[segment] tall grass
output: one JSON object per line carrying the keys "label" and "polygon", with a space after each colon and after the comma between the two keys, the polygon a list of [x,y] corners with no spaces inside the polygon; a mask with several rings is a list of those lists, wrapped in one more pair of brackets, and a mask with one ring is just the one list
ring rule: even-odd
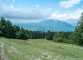
{"label": "tall grass", "polygon": [[11,59],[9,60],[83,60],[83,47],[71,44],[61,43],[54,42],[45,40],[46,39],[36,39],[24,40],[10,39],[4,38],[0,38],[0,43],[2,43],[3,41],[4,45],[4,51],[6,55]]}

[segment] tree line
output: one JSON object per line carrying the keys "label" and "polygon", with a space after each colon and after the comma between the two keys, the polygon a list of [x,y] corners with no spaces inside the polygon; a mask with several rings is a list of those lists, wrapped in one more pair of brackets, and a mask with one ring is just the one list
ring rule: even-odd
{"label": "tree line", "polygon": [[51,40],[55,42],[59,42],[70,43],[74,44],[83,45],[83,13],[82,13],[77,25],[74,31],[68,31],[64,32],[66,31],[61,31],[53,32],[49,30],[48,32],[39,31],[35,31],[27,30],[23,28],[16,25],[12,25],[12,23],[8,20],[6,20],[2,17],[1,16],[0,23],[0,37],[12,38],[19,39],[25,39],[23,40],[28,39],[35,39],[44,38],[48,40]]}
{"label": "tree line", "polygon": [[[47,40],[52,40],[56,38],[58,39],[60,36],[61,38],[65,36],[65,38],[67,38],[71,32],[52,32],[50,30],[48,32],[43,32],[43,31],[31,31],[32,30],[24,29],[23,27],[20,27],[18,25],[12,25],[12,23],[9,20],[7,20],[4,17],[1,17],[1,19],[0,19],[0,37],[6,37],[6,38],[23,39],[25,40],[25,39],[39,39],[39,38],[46,38]],[[61,34],[62,34],[62,35]],[[60,35],[61,35],[61,36]],[[54,37],[55,36],[55,37]]]}
{"label": "tree line", "polygon": [[48,31],[46,39],[49,40],[53,40],[55,42],[60,42],[69,43],[81,45],[83,46],[83,13],[82,13],[80,18],[79,19],[78,23],[74,31],[70,32],[63,32],[65,31],[59,32],[54,32],[54,33],[50,31]]}
{"label": "tree line", "polygon": [[28,39],[34,39],[41,38],[45,38],[46,34],[45,32],[39,31],[33,31],[25,29],[22,27],[20,27],[16,25],[12,25],[12,23],[8,20],[7,20],[3,17],[1,17],[0,22],[0,37],[12,38],[17,39],[25,39],[23,40]]}
{"label": "tree line", "polygon": [[64,31],[52,32],[49,30],[47,33],[46,38],[47,40],[51,40],[55,42],[60,42],[69,43],[69,42],[68,38],[69,40],[69,35],[70,37],[73,32],[71,31],[65,31],[67,32]]}

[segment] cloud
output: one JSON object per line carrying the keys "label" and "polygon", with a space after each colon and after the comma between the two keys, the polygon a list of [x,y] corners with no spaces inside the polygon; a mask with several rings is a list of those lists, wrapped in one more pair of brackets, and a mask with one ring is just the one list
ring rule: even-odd
{"label": "cloud", "polygon": [[13,9],[13,5],[11,5],[10,8]]}
{"label": "cloud", "polygon": [[10,6],[11,10],[12,9],[14,8],[13,3],[14,5],[15,0],[12,0],[12,2]]}
{"label": "cloud", "polygon": [[83,10],[79,8],[80,9],[78,9],[75,11],[73,11],[69,13],[62,13],[64,14],[57,13],[53,13],[50,18],[53,19],[64,21],[68,22],[73,21],[78,21],[80,17],[82,12],[83,12]]}
{"label": "cloud", "polygon": [[50,17],[52,13],[52,11],[48,9],[43,9],[35,8],[31,8],[24,10],[26,9],[16,8],[12,5],[8,6],[4,4],[1,4],[0,7],[0,16],[2,16],[6,18],[20,19],[44,19]]}
{"label": "cloud", "polygon": [[73,7],[75,5],[80,3],[82,1],[80,0],[63,0],[65,1],[60,1],[59,3],[61,7],[68,8]]}
{"label": "cloud", "polygon": [[14,3],[15,1],[16,0],[11,1]]}
{"label": "cloud", "polygon": [[39,7],[41,5],[37,5],[34,7]]}
{"label": "cloud", "polygon": [[51,9],[53,8],[48,8],[49,11],[53,10]]}

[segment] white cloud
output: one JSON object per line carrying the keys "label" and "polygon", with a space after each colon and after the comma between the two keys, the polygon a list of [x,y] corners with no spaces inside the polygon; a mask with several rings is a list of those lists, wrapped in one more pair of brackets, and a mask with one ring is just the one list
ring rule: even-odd
{"label": "white cloud", "polygon": [[10,18],[21,19],[44,19],[50,17],[52,13],[52,11],[48,9],[42,9],[34,8],[30,8],[25,10],[20,8],[16,8],[12,5],[10,6],[4,5],[6,4],[1,4],[0,7],[0,16],[2,16],[6,18]]}
{"label": "white cloud", "polygon": [[36,5],[36,7],[39,7],[41,5]]}
{"label": "white cloud", "polygon": [[11,1],[14,3],[15,1],[16,0]]}
{"label": "white cloud", "polygon": [[12,2],[10,8],[13,9],[14,7],[13,5],[15,1],[16,0],[12,0]]}
{"label": "white cloud", "polygon": [[13,5],[11,5],[10,8],[13,9]]}
{"label": "white cloud", "polygon": [[57,13],[51,14],[53,15],[49,18],[54,19],[64,21],[68,22],[73,21],[78,21],[80,17],[82,12],[83,12],[83,10],[79,8],[80,9],[78,9],[75,11],[73,11],[69,13],[62,13],[64,14]]}
{"label": "white cloud", "polygon": [[82,1],[80,0],[63,0],[65,1],[60,1],[60,3],[59,3],[61,7],[68,8],[72,7],[76,4],[78,4]]}
{"label": "white cloud", "polygon": [[53,8],[48,8],[49,11],[53,10],[51,9]]}
{"label": "white cloud", "polygon": [[[53,13],[52,8],[42,9],[37,8],[34,6],[25,10],[25,9],[20,8],[21,6],[19,8],[15,8],[12,3],[10,6],[9,6],[2,3],[1,0],[0,1],[0,16],[2,16],[6,18],[15,19],[26,19],[31,20],[31,19],[35,20],[33,19],[37,20],[35,19],[41,20],[49,18],[50,19],[54,19],[68,22],[71,21],[78,21],[80,16],[83,11],[81,8],[80,8],[75,11],[71,11],[70,13],[66,13],[66,12],[62,14],[61,15],[59,11],[57,11]],[[36,6],[39,7],[39,5]],[[33,7],[34,7],[34,8],[33,9]]]}

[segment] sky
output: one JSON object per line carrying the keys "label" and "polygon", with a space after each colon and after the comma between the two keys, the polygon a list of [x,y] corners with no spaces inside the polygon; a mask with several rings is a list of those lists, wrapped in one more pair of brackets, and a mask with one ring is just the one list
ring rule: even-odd
{"label": "sky", "polygon": [[20,22],[19,23],[23,22],[21,23],[32,22],[38,22],[44,20],[51,19],[64,21],[70,23],[74,25],[75,24],[76,24],[80,17],[83,10],[83,0],[0,0],[0,18],[1,16],[9,20],[14,23]]}

